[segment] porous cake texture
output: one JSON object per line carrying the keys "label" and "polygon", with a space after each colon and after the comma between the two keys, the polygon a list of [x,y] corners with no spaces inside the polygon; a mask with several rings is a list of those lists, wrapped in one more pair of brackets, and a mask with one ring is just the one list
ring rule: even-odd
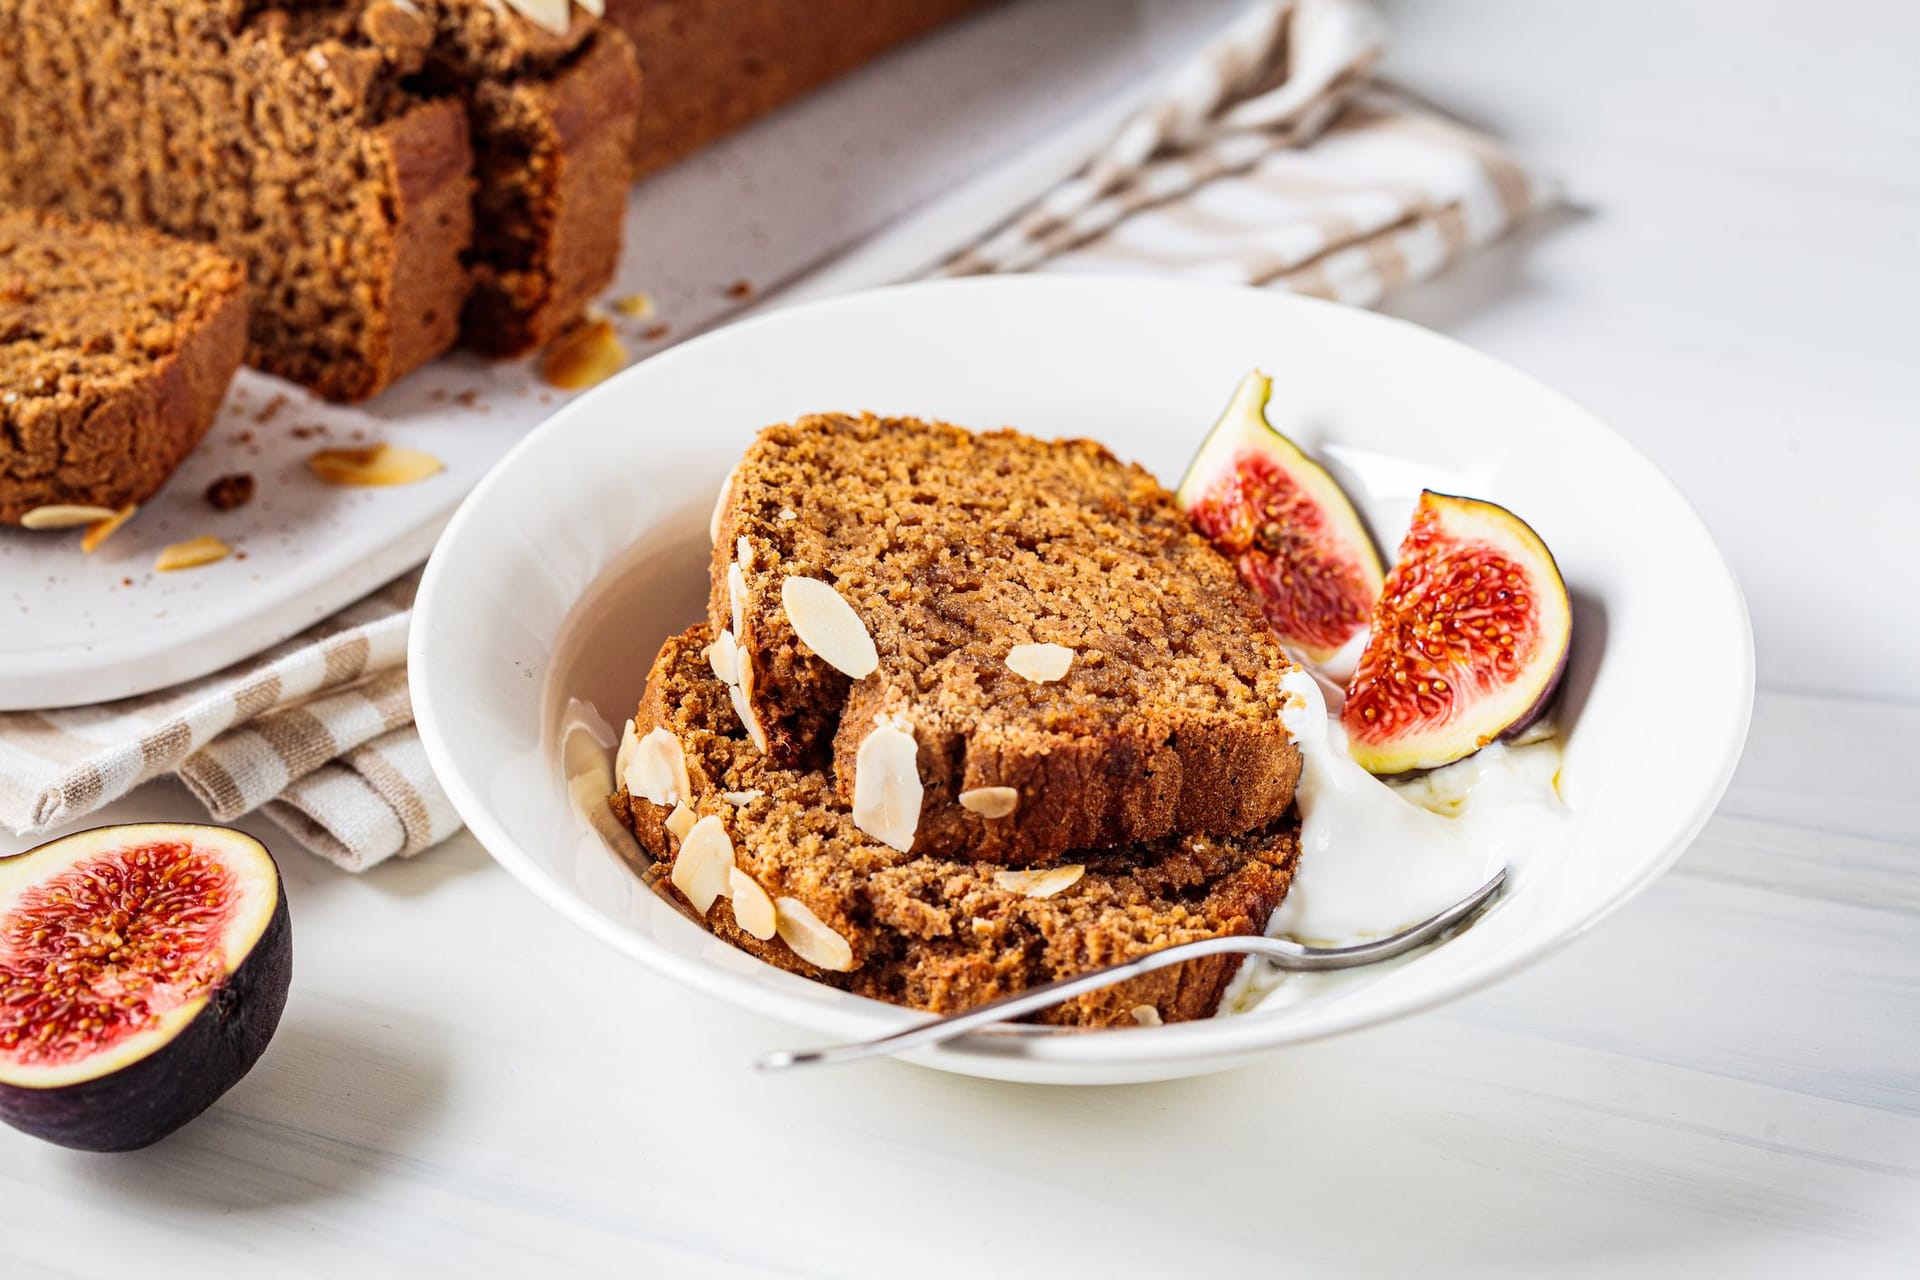
{"label": "porous cake texture", "polygon": [[[742,689],[777,764],[830,772],[843,803],[855,799],[863,743],[889,723],[912,733],[923,796],[910,847],[916,853],[1011,864],[1045,864],[1072,850],[1112,848],[1178,835],[1233,835],[1269,827],[1288,809],[1301,758],[1280,718],[1290,663],[1230,566],[1198,535],[1154,476],[1088,440],[1045,442],[1009,430],[981,433],[913,419],[819,415],[764,430],[746,453],[720,503],[708,623],[738,644]],[[856,680],[823,659],[799,637],[786,611],[782,584],[793,575],[828,582],[862,619],[878,652],[878,668]],[[1037,644],[1066,664],[1063,673],[1036,672],[1015,652]],[[962,797],[985,789],[1017,797],[1010,813],[966,804]]]}
{"label": "porous cake texture", "polygon": [[[829,969],[803,958],[779,935],[763,938],[743,927],[734,909],[748,889],[714,901],[703,918],[717,935],[772,964],[867,996],[937,1012],[951,1012],[1169,945],[1196,939],[1259,933],[1288,889],[1298,853],[1295,829],[1285,820],[1241,836],[1180,835],[1125,849],[1079,854],[1052,875],[1065,884],[1047,896],[1033,896],[1022,874],[970,859],[899,852],[860,831],[826,772],[775,763],[750,743],[706,657],[712,634],[704,625],[667,640],[653,666],[634,726],[640,736],[664,728],[685,755],[690,818],[715,816],[728,832],[734,868],[769,898],[796,902],[847,944],[844,965]],[[1242,960],[1229,956],[1190,961],[1069,1001],[1039,1016],[1043,1022],[1095,1026],[1211,1016]],[[673,809],[621,788],[610,800],[614,811],[657,862],[652,874],[657,889],[693,907],[670,879],[682,842],[666,827]]]}
{"label": "porous cake texture", "polygon": [[141,0],[10,0],[0,7],[0,202],[149,227],[217,245],[247,268],[253,292],[248,361],[338,399],[363,399],[454,344],[466,319],[472,344],[497,353],[521,350],[554,334],[610,276],[618,257],[619,211],[629,176],[639,79],[625,38],[583,17],[565,37],[543,32],[488,0]]}
{"label": "porous cake texture", "polygon": [[147,230],[80,223],[42,212],[0,210],[0,523],[17,524],[29,510],[60,505],[115,509],[150,497],[210,426],[241,359],[247,333],[246,277],[240,264],[209,246],[178,241]]}

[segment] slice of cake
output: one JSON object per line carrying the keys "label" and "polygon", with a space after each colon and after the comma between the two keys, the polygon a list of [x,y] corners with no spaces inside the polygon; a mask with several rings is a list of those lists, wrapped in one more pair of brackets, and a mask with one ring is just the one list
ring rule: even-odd
{"label": "slice of cake", "polygon": [[[770,963],[870,997],[946,1013],[1183,941],[1260,932],[1288,889],[1299,850],[1291,823],[1239,837],[1180,836],[1123,851],[1073,855],[1074,861],[1040,871],[1014,871],[974,861],[902,853],[859,830],[826,773],[778,766],[753,746],[735,716],[727,688],[709,669],[710,630],[699,626],[666,641],[653,669],[618,769],[628,781],[612,799],[612,809],[659,862],[650,875],[657,887],[697,912],[717,935]],[[1213,1014],[1241,958],[1214,957],[1177,965],[1068,1002],[1042,1015],[1042,1021],[1082,1025],[1130,1024],[1154,1015],[1167,1022]]]}
{"label": "slice of cake", "polygon": [[1116,847],[1178,834],[1230,835],[1268,827],[1289,806],[1301,759],[1281,721],[1282,679],[1292,667],[1229,564],[1205,542],[1151,475],[1088,441],[1043,442],[1008,430],[975,435],[956,426],[872,417],[814,416],[761,432],[732,477],[719,505],[708,618],[716,634],[716,670],[732,682],[747,731],[779,764],[828,767],[863,826],[907,851],[1008,863],[1043,863],[1070,850]]}
{"label": "slice of cake", "polygon": [[144,230],[77,223],[46,213],[0,210],[0,523],[19,524],[32,511],[61,507],[117,509],[152,495],[210,426],[243,355],[247,331],[246,277],[241,265],[208,246],[186,243]]}
{"label": "slice of cake", "polygon": [[407,14],[427,28],[423,68],[406,83],[417,93],[458,98],[467,107],[474,157],[473,238],[463,257],[472,278],[460,333],[463,344],[490,356],[515,356],[544,345],[580,316],[588,302],[610,281],[619,261],[642,79],[629,41],[576,5],[547,5],[568,14],[563,29],[549,29],[492,0],[356,0],[363,10],[359,25],[404,70]]}

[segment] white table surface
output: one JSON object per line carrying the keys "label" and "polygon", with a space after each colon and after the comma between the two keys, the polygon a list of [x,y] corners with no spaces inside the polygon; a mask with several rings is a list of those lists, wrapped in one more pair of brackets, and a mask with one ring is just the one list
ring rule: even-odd
{"label": "white table surface", "polygon": [[[0,1130],[0,1276],[56,1274],[1088,1274],[1920,1274],[1920,796],[1911,764],[1920,741],[1920,606],[1905,523],[1920,476],[1920,329],[1913,296],[1920,279],[1920,10],[1889,4],[1540,5],[1521,0],[1403,3],[1389,72],[1517,142],[1567,175],[1585,213],[1553,219],[1389,308],[1467,340],[1580,398],[1648,452],[1698,505],[1742,575],[1756,624],[1762,688],[1746,758],[1722,809],[1675,871],[1594,933],[1528,973],[1430,1015],[1290,1052],[1225,1075],[1166,1085],[1065,1091],[987,1084],[891,1064],[779,1078],[754,1077],[749,1059],[794,1034],[642,974],[532,902],[464,835],[418,860],[354,879],[291,850],[283,856],[298,940],[295,990],[279,1035],[259,1067],[210,1114],[156,1148],[120,1158],[70,1154]],[[193,813],[182,793],[153,786],[106,813],[108,821]],[[1648,707],[1649,732],[1685,733],[1685,707]]]}

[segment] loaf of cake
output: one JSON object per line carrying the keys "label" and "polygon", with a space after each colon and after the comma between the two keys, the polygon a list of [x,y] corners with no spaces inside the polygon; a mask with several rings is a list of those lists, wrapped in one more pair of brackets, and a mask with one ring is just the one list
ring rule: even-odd
{"label": "loaf of cake", "polygon": [[[656,887],[698,915],[718,936],[777,966],[870,997],[944,1014],[1187,940],[1259,933],[1288,890],[1298,855],[1297,830],[1285,819],[1241,836],[1180,835],[1121,850],[1072,854],[1072,861],[1039,871],[1010,870],[974,860],[900,852],[859,829],[828,773],[778,765],[754,746],[735,716],[727,688],[708,668],[712,632],[703,626],[667,640],[654,664],[621,761],[624,776],[654,776],[652,797],[622,785],[610,805],[656,862],[649,874]],[[1066,1002],[1039,1016],[1043,1022],[1091,1026],[1186,1020],[1212,1015],[1242,959],[1225,955],[1175,965]]]}
{"label": "loaf of cake", "polygon": [[211,425],[245,350],[247,329],[246,277],[240,264],[209,246],[179,241],[147,230],[78,223],[50,213],[0,210],[0,524],[36,523],[28,514],[62,507],[113,511],[151,496]]}
{"label": "loaf of cake", "polygon": [[[746,452],[718,504],[708,619],[716,635],[717,667],[736,685],[744,726],[778,764],[829,771],[843,801],[859,807],[864,775],[870,793],[885,789],[873,770],[918,774],[918,811],[888,822],[887,837],[915,853],[1014,864],[1045,864],[1072,850],[1116,848],[1178,834],[1228,836],[1268,828],[1289,806],[1302,761],[1280,717],[1290,663],[1230,565],[1198,534],[1154,476],[1089,441],[1044,442],[1009,430],[981,433],[918,420],[820,415],[764,430]],[[866,635],[861,661],[819,651],[798,611],[836,615]],[[794,578],[819,583],[796,596]]]}
{"label": "loaf of cake", "polygon": [[966,11],[982,7],[984,0],[605,0],[606,21],[625,33],[636,49],[647,88],[647,104],[633,141],[636,171],[644,174],[666,165],[900,43],[923,34]]}
{"label": "loaf of cake", "polygon": [[560,330],[615,269],[638,97],[638,76],[626,38],[584,16],[557,36],[486,0],[141,0],[8,0],[0,6],[0,203],[60,210],[76,216],[145,225],[219,246],[246,266],[254,290],[248,361],[337,399],[364,399],[453,344],[465,328],[471,344],[497,354],[528,349]]}

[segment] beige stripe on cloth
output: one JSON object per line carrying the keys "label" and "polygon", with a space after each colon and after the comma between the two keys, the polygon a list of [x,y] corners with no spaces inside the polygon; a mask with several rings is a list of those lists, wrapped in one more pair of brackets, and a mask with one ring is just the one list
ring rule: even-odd
{"label": "beige stripe on cloth", "polygon": [[1287,0],[1255,7],[1212,44],[1087,167],[976,246],[952,258],[938,274],[959,275],[1032,270],[1108,274],[1179,274],[1217,281],[1271,286],[1367,306],[1400,284],[1424,279],[1557,199],[1557,188],[1494,141],[1425,105],[1367,80],[1384,47],[1384,27],[1364,0]]}
{"label": "beige stripe on cloth", "polygon": [[[417,575],[411,574],[293,638],[219,673],[151,694],[88,707],[0,714],[0,823],[22,835],[74,821],[162,774],[178,773],[218,820],[225,821],[260,807],[350,748],[369,751],[361,770],[377,770],[381,751],[410,749],[388,738],[395,729],[412,738],[404,666],[406,633]],[[447,806],[437,795],[425,803],[430,821],[396,822],[390,841],[350,846],[337,841],[319,850],[356,869],[418,848],[423,835],[451,830],[441,815]],[[420,808],[421,800],[389,787],[394,802]]]}
{"label": "beige stripe on cloth", "polygon": [[[1396,285],[1431,275],[1555,199],[1555,188],[1495,142],[1409,96],[1369,82],[1384,45],[1384,25],[1364,0],[1278,0],[1251,8],[1168,83],[1084,168],[942,268],[943,275],[1032,270],[1174,275],[1277,287],[1356,304],[1371,304]],[[157,775],[176,771],[219,821],[260,809],[318,853],[355,872],[427,848],[458,829],[458,818],[431,774],[412,722],[404,666],[405,634],[417,578],[411,574],[296,638],[226,672],[142,698],[60,711],[0,714],[0,822],[22,833],[77,819]]]}
{"label": "beige stripe on cloth", "polygon": [[264,805],[263,811],[306,845],[346,870],[360,871],[390,856],[409,856],[440,842],[461,828],[461,821],[431,772],[417,733],[410,726],[379,737],[300,779]]}

